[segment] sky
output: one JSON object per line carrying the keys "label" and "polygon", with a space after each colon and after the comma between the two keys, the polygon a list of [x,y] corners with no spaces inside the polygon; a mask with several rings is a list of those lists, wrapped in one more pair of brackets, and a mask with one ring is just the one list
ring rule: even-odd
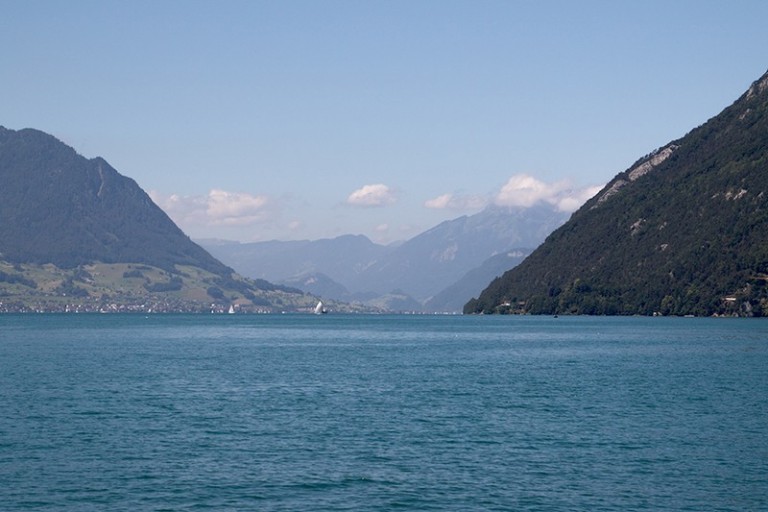
{"label": "sky", "polygon": [[50,133],[87,158],[103,157],[122,174],[134,179],[192,239],[213,238],[242,241],[315,239],[362,233],[380,244],[407,239],[448,219],[477,212],[491,204],[526,207],[543,201],[570,212],[640,157],[681,136],[727,107],[768,69],[768,3],[763,0],[526,1],[518,0],[311,0],[209,0],[0,0],[0,125],[10,129],[34,128]]}

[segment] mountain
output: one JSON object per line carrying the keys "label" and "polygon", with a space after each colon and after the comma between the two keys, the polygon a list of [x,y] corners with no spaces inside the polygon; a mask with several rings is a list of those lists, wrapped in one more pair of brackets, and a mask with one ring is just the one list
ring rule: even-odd
{"label": "mountain", "polygon": [[0,311],[119,311],[205,311],[222,309],[234,304],[242,311],[294,310],[308,308],[314,300],[296,289],[242,278],[187,237],[133,180],[121,175],[102,158],[87,159],[51,135],[34,129],[12,130],[0,127],[0,294]]}
{"label": "mountain", "polygon": [[425,303],[423,309],[428,312],[461,312],[467,298],[477,296],[488,284],[492,280],[522,262],[526,256],[530,254],[531,250],[511,250],[490,257],[478,267],[471,270],[453,284],[436,294]]}
{"label": "mountain", "polygon": [[356,274],[364,271],[369,265],[387,253],[388,247],[373,243],[363,235],[345,235],[331,239],[288,241],[273,241],[246,243],[206,240],[199,240],[201,244],[212,254],[234,268],[242,274],[254,278],[261,278],[276,282],[299,279],[306,275],[320,273],[346,287],[355,279]]}
{"label": "mountain", "polygon": [[383,293],[396,289],[402,290],[421,301],[425,301],[459,279],[468,271],[481,265],[487,258],[517,247],[536,247],[550,233],[567,219],[568,214],[556,210],[548,205],[539,205],[529,208],[512,208],[491,206],[476,214],[446,221],[404,243],[365,269],[349,288]]}
{"label": "mountain", "polygon": [[[312,293],[320,293],[320,283],[327,287],[326,293],[343,293],[342,288],[348,295],[327,295],[340,300],[355,300],[379,307],[383,303],[396,303],[410,311],[419,309],[414,304],[428,300],[494,255],[505,253],[516,247],[535,247],[554,229],[564,222],[568,215],[549,206],[541,205],[528,209],[491,206],[476,214],[446,221],[411,239],[397,245],[381,246],[362,236],[346,235],[338,238],[309,241],[240,243],[205,240],[199,241],[208,251],[244,275],[286,283]],[[479,291],[495,274],[474,274],[478,280],[468,288],[472,292],[459,298],[460,304]],[[458,287],[456,293],[464,293]]]}
{"label": "mountain", "polygon": [[220,276],[233,272],[188,238],[133,180],[121,175],[102,158],[86,159],[52,136],[37,130],[27,129],[15,131],[0,127],[0,220],[0,257],[11,262],[50,263],[66,268],[97,261],[108,263],[125,262],[145,263],[169,270],[175,264],[195,265]]}
{"label": "mountain", "polygon": [[334,281],[323,273],[310,273],[294,277],[286,280],[280,281],[280,284],[296,288],[320,297],[342,301],[349,301],[354,300],[349,291],[342,285]]}
{"label": "mountain", "polygon": [[762,316],[768,313],[768,72],[730,106],[704,124],[641,159],[610,182],[519,265],[494,281],[464,308],[467,313],[519,312],[528,313],[707,315],[729,315]]}

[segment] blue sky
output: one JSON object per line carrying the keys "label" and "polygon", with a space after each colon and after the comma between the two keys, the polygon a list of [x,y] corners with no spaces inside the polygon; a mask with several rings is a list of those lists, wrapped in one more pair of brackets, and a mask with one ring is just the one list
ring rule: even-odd
{"label": "blue sky", "polygon": [[640,157],[716,115],[768,69],[768,2],[760,1],[284,1],[0,0],[1,125],[13,129],[32,127],[51,133],[87,157],[101,156],[144,188],[191,237],[247,241],[325,238],[353,232],[383,242],[406,239],[445,220],[472,213],[491,203],[527,206],[540,199],[569,210]]}

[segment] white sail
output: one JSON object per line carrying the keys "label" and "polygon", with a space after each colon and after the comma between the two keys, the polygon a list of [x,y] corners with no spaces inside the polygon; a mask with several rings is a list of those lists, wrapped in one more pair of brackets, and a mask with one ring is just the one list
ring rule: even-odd
{"label": "white sail", "polygon": [[319,301],[314,310],[314,313],[317,314],[321,314],[325,313],[325,312],[322,301]]}

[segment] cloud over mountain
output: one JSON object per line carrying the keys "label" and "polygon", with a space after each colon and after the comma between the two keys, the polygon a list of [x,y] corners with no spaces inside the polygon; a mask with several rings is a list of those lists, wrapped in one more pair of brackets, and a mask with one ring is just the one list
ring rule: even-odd
{"label": "cloud over mountain", "polygon": [[425,208],[447,210],[459,212],[475,210],[479,210],[490,204],[495,204],[499,206],[529,208],[541,203],[546,203],[556,207],[560,212],[573,212],[602,189],[602,185],[574,189],[569,182],[565,180],[552,183],[547,183],[527,174],[518,174],[509,178],[497,193],[488,195],[472,194],[460,194],[446,193],[424,202]]}
{"label": "cloud over mountain", "polygon": [[206,213],[213,224],[236,225],[250,224],[264,220],[268,217],[269,199],[264,195],[256,196],[245,193],[229,192],[218,189],[214,189],[209,192]]}
{"label": "cloud over mountain", "polygon": [[361,207],[380,207],[392,204],[397,200],[394,190],[383,184],[366,185],[352,192],[345,201],[349,205]]}
{"label": "cloud over mountain", "polygon": [[478,210],[484,208],[489,203],[488,199],[480,195],[458,195],[447,193],[426,201],[425,200],[424,206],[431,209],[444,209],[454,211],[459,211]]}
{"label": "cloud over mountain", "polygon": [[500,206],[521,207],[528,208],[538,203],[543,202],[553,205],[561,211],[566,212],[574,211],[600,190],[602,186],[592,186],[580,189],[573,189],[570,183],[566,180],[550,183],[545,182],[526,174],[519,174],[511,177],[496,195],[493,202]]}
{"label": "cloud over mountain", "polygon": [[268,221],[274,218],[275,210],[275,204],[268,196],[237,192],[231,192],[220,189],[213,189],[205,196],[183,196],[176,194],[165,196],[155,191],[149,193],[153,201],[161,207],[170,216],[179,223],[183,225],[230,226],[244,226]]}

